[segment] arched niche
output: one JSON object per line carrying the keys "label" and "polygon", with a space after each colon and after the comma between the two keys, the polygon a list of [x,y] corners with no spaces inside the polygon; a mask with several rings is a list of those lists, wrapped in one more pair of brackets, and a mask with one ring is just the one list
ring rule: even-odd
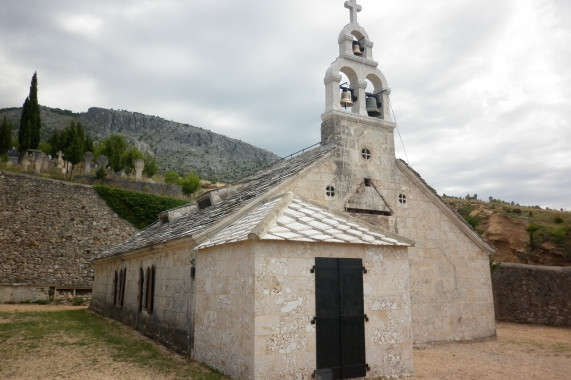
{"label": "arched niche", "polygon": [[[347,81],[347,87],[352,90],[353,95],[357,99],[353,99],[354,103],[350,110],[348,107],[346,111],[350,111],[353,113],[359,113],[360,107],[361,96],[360,85],[359,79],[357,74],[353,68],[346,66],[340,67],[339,74],[341,78],[340,86]],[[339,91],[341,96],[342,91],[340,87]]]}
{"label": "arched niche", "polygon": [[[353,55],[361,57],[366,57],[367,55],[367,42],[366,38],[363,34],[358,31],[354,31],[351,33],[353,37],[351,45],[352,45],[352,51]],[[357,48],[358,45],[358,50]]]}
{"label": "arched niche", "polygon": [[375,95],[377,102],[377,108],[380,112],[380,115],[371,115],[366,104],[366,108],[368,116],[383,119],[385,119],[385,113],[387,109],[386,105],[388,101],[388,91],[383,91],[387,88],[383,85],[383,81],[376,73],[369,73],[366,77],[366,81],[367,85],[366,89],[366,93]]}

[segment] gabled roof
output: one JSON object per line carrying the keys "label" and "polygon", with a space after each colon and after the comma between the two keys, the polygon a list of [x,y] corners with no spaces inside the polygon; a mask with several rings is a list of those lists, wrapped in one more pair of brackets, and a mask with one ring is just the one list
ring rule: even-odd
{"label": "gabled roof", "polygon": [[220,202],[202,210],[195,209],[185,216],[168,223],[163,224],[156,222],[121,244],[99,255],[95,260],[103,259],[124,253],[179,239],[190,238],[212,226],[217,222],[229,216],[247,204],[303,170],[319,160],[335,149],[333,145],[329,145],[316,148],[287,160],[281,160],[270,167],[229,186],[238,188],[237,195],[225,199]]}
{"label": "gabled roof", "polygon": [[199,249],[246,240],[282,240],[289,241],[345,243],[408,247],[414,245],[411,241],[402,237],[383,231],[347,215],[335,213],[297,197],[293,193],[289,192],[283,195],[259,205],[216,233],[197,247]]}

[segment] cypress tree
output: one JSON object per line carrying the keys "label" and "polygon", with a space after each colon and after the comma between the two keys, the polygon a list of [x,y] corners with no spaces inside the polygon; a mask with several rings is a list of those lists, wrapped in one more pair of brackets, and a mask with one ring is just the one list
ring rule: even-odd
{"label": "cypress tree", "polygon": [[37,91],[37,73],[35,72],[32,78],[29,95],[26,99],[23,105],[20,123],[20,128],[18,136],[18,140],[20,153],[20,161],[23,159],[24,155],[28,149],[35,149],[38,147],[40,140],[40,132],[41,122]]}
{"label": "cypress tree", "polygon": [[37,149],[39,145],[40,141],[41,118],[40,113],[40,108],[38,100],[38,86],[37,73],[35,72],[32,79],[30,89],[30,95],[29,95],[31,106],[31,123],[32,127],[31,134],[31,149]]}
{"label": "cypress tree", "polygon": [[6,115],[4,115],[3,121],[0,127],[0,155],[4,155],[10,150],[12,143],[12,123],[7,121]]}
{"label": "cypress tree", "polygon": [[65,130],[66,135],[67,133],[66,139],[67,145],[64,150],[64,156],[66,160],[70,162],[74,165],[77,165],[82,160],[84,152],[85,141],[85,137],[84,132],[82,125],[78,122],[77,124],[72,121],[69,128]]}
{"label": "cypress tree", "polygon": [[20,128],[18,134],[18,142],[20,154],[19,161],[23,161],[22,160],[26,152],[30,148],[31,142],[31,124],[29,119],[30,107],[30,101],[27,97],[22,108],[22,113],[20,121]]}
{"label": "cypress tree", "polygon": [[62,134],[63,134],[62,142],[64,146],[63,150],[65,159],[72,163],[72,169],[70,173],[70,179],[71,177],[76,165],[81,162],[83,157],[85,144],[85,133],[82,125],[78,122],[76,123],[72,121],[69,127],[64,130]]}

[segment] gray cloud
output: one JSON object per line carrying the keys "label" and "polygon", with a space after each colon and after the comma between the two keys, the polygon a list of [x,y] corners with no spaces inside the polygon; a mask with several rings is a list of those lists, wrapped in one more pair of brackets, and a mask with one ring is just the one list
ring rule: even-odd
{"label": "gray cloud", "polygon": [[[320,116],[324,108],[323,73],[338,54],[337,36],[349,18],[341,0],[333,4],[329,0],[272,2],[262,0],[193,2],[178,0],[152,1],[103,1],[93,2],[28,0],[0,4],[0,107],[20,106],[27,94],[32,72],[38,70],[41,104],[84,112],[90,105],[143,112],[209,129],[286,155],[319,141]],[[571,170],[570,129],[571,35],[569,2],[558,0],[512,0],[436,1],[404,0],[397,2],[360,1],[364,7],[358,18],[375,44],[374,54],[392,89],[391,100],[411,165],[440,193],[459,195],[478,193],[484,199],[491,195],[508,201],[571,209]],[[397,156],[405,158],[397,135]]]}

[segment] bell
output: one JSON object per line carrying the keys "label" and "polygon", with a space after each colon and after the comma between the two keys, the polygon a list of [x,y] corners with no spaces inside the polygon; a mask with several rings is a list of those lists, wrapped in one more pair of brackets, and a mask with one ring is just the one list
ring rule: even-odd
{"label": "bell", "polygon": [[345,107],[346,109],[349,105],[350,108],[353,104],[353,102],[352,97],[350,92],[345,90],[341,94],[341,98],[340,102],[341,106]]}
{"label": "bell", "polygon": [[353,54],[359,56],[363,55],[362,54],[361,48],[359,44],[360,43],[353,43]]}
{"label": "bell", "polygon": [[378,108],[378,105],[376,97],[372,96],[371,97],[367,97],[366,102],[366,110],[368,114],[368,116],[373,117],[377,117],[381,116],[381,112]]}

